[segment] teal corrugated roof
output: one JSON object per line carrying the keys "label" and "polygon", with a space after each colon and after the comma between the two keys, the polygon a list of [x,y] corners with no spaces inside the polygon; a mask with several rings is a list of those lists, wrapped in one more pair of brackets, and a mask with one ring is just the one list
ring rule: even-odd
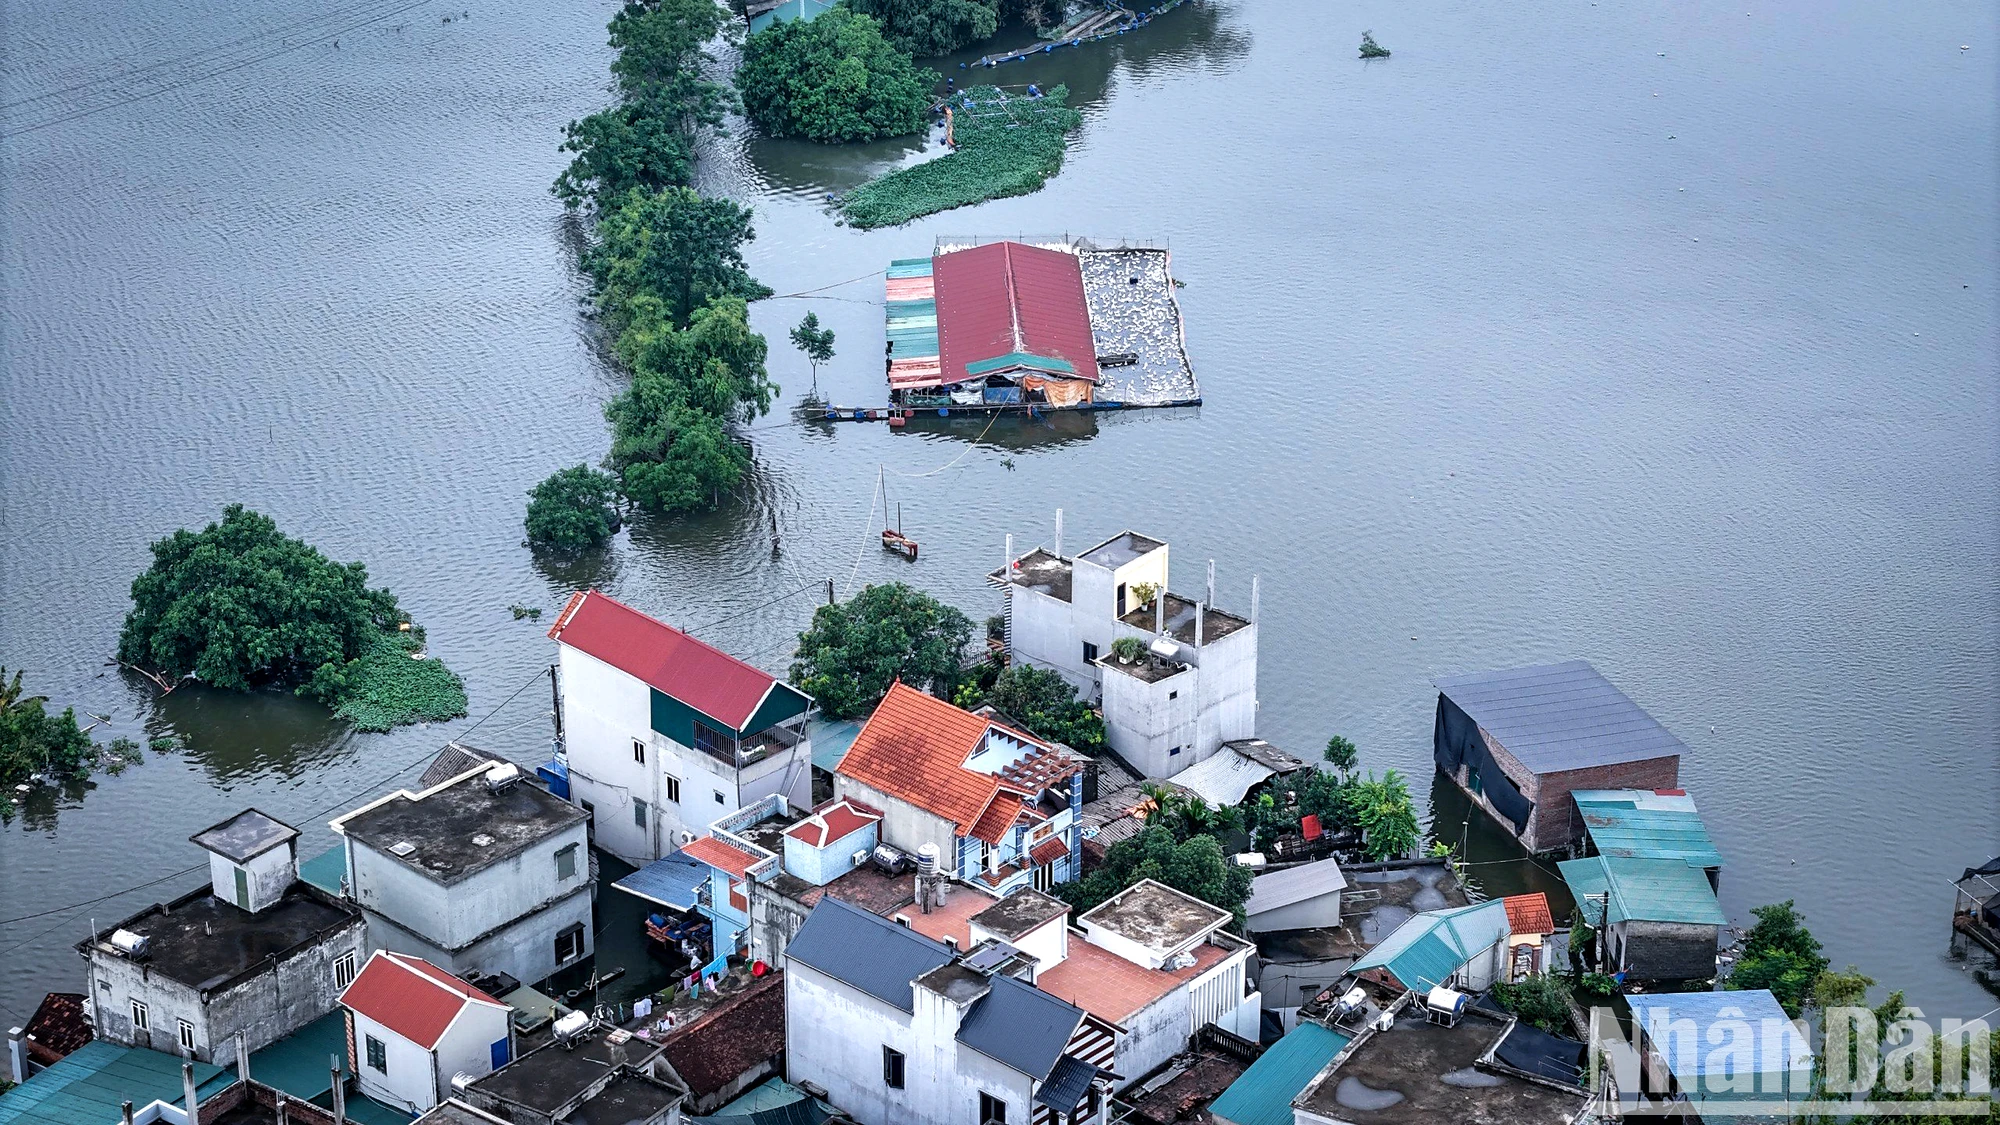
{"label": "teal corrugated roof", "polygon": [[885,316],[891,320],[902,317],[919,316],[936,317],[936,303],[934,299],[920,300],[888,301],[885,306]]}
{"label": "teal corrugated roof", "polygon": [[1369,968],[1385,968],[1406,988],[1417,990],[1432,988],[1458,971],[1476,955],[1504,941],[1511,932],[1503,901],[1497,899],[1464,907],[1425,912],[1413,916],[1351,966],[1356,973]]}
{"label": "teal corrugated roof", "polygon": [[1211,1104],[1208,1111],[1215,1120],[1233,1125],[1291,1125],[1294,1118],[1291,1103],[1304,1088],[1350,1041],[1350,1037],[1310,1022],[1303,1022],[1270,1047]]}
{"label": "teal corrugated roof", "polygon": [[1608,922],[1639,921],[1666,922],[1722,926],[1726,921],[1704,871],[1681,860],[1599,856],[1559,863],[1559,868],[1580,903],[1586,894],[1607,894]]}
{"label": "teal corrugated roof", "polygon": [[931,257],[924,258],[892,260],[887,270],[887,278],[901,278],[931,276],[933,271]]}
{"label": "teal corrugated roof", "polygon": [[298,871],[300,879],[337,897],[342,894],[342,883],[346,875],[345,844],[335,846],[315,857],[300,864]]}
{"label": "teal corrugated roof", "polygon": [[813,765],[829,773],[834,772],[839,762],[860,733],[861,725],[858,721],[836,721],[820,719],[809,724],[809,736],[811,740]]}
{"label": "teal corrugated roof", "polygon": [[[0,1125],[109,1125],[121,1119],[122,1101],[131,1100],[137,1108],[162,1100],[179,1105],[184,1095],[178,1058],[159,1052],[123,1047],[100,1040],[89,1043],[0,1097]],[[206,1063],[194,1062],[194,1076],[198,1086],[208,1084],[223,1069]]]}
{"label": "teal corrugated roof", "polygon": [[785,0],[778,7],[758,15],[750,21],[749,30],[752,34],[763,31],[777,22],[789,22],[793,20],[809,21],[833,7],[833,0]]}
{"label": "teal corrugated roof", "polygon": [[1013,352],[1003,355],[966,364],[966,372],[972,376],[1011,366],[1024,366],[1073,374],[1075,370],[1074,366],[1066,360],[1023,352]]}
{"label": "teal corrugated roof", "polygon": [[345,1061],[347,1048],[344,1010],[338,1009],[306,1025],[291,1035],[252,1053],[250,1063],[251,1076],[258,1082],[304,1100],[316,1101],[331,1091],[331,1057],[337,1055]]}
{"label": "teal corrugated roof", "polygon": [[1724,863],[1690,797],[1683,793],[1660,793],[1649,790],[1605,790],[1572,792],[1594,846],[1601,855],[1629,858],[1677,859],[1697,868],[1719,868]]}

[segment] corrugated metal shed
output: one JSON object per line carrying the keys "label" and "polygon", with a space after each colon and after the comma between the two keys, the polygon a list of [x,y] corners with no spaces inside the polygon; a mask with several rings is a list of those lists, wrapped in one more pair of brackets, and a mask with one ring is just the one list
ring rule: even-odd
{"label": "corrugated metal shed", "polygon": [[1291,1103],[1306,1086],[1352,1039],[1315,1023],[1303,1022],[1264,1052],[1234,1083],[1211,1103],[1208,1113],[1218,1122],[1227,1125],[1292,1125],[1294,1118]]}
{"label": "corrugated metal shed", "polygon": [[343,893],[342,884],[346,875],[345,844],[339,844],[300,864],[298,869],[299,879],[338,897]]}
{"label": "corrugated metal shed", "polygon": [[1585,661],[1571,662],[1443,677],[1433,681],[1439,691],[1534,773],[1541,774],[1685,754],[1687,747]]}
{"label": "corrugated metal shed", "polygon": [[860,732],[861,724],[857,721],[840,721],[815,718],[808,723],[808,732],[812,746],[812,765],[829,773],[833,772]]}
{"label": "corrugated metal shed", "polygon": [[1599,854],[1628,858],[1678,859],[1695,868],[1720,868],[1724,863],[1690,797],[1680,791],[1626,790],[1581,790],[1571,793],[1584,818],[1587,833]]}
{"label": "corrugated metal shed", "polygon": [[998,242],[937,255],[932,259],[944,383],[964,382],[969,365],[1018,353],[1064,361],[1076,376],[1095,382],[1098,374],[1096,353],[1078,259],[1074,254],[1011,242]]}
{"label": "corrugated metal shed", "polygon": [[1251,894],[1243,907],[1247,916],[1288,906],[1344,889],[1348,884],[1335,859],[1327,858],[1290,868],[1257,875],[1253,881]]}
{"label": "corrugated metal shed", "polygon": [[[1772,1102],[1809,1093],[1813,1063],[1812,1050],[1770,991],[1758,990],[1637,995],[1628,996],[1634,1024],[1661,1055],[1681,1092],[1698,1108],[1713,1112],[1728,1101]],[[1732,1043],[1732,1049],[1717,1049],[1717,1043]]]}
{"label": "corrugated metal shed", "polygon": [[1249,789],[1273,776],[1276,770],[1226,748],[1201,762],[1177,773],[1170,779],[1173,783],[1198,795],[1210,804],[1219,807],[1232,807],[1241,803]]}
{"label": "corrugated metal shed", "polygon": [[1408,990],[1425,990],[1441,983],[1464,967],[1474,956],[1505,940],[1512,931],[1503,901],[1491,900],[1480,904],[1415,914],[1353,964],[1352,969],[1356,973],[1373,968],[1385,969]]}
{"label": "corrugated metal shed", "polygon": [[[1727,921],[1702,870],[1679,860],[1596,856],[1557,864],[1586,918],[1594,924],[1642,921],[1722,926]],[[1592,905],[1591,895],[1605,895],[1608,917]]]}
{"label": "corrugated metal shed", "polygon": [[[157,1100],[180,1105],[184,1094],[179,1059],[161,1052],[125,1047],[99,1040],[87,1044],[0,1097],[0,1123],[7,1125],[88,1125],[120,1121],[122,1101],[129,1100],[141,1108]],[[224,1086],[230,1077],[219,1067],[197,1061],[193,1064],[198,1100]],[[210,1087],[220,1075],[225,1081]]]}

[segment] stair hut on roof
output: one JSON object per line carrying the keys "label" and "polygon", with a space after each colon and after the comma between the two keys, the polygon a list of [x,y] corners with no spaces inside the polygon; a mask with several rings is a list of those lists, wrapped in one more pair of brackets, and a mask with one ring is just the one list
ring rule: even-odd
{"label": "stair hut on roof", "polygon": [[1622,788],[1667,790],[1678,785],[1678,765],[1686,746],[1585,661],[1570,662],[1443,677],[1433,682],[1440,692],[1434,728],[1435,764],[1531,853],[1566,850],[1584,839],[1586,826],[1571,797],[1572,791]]}
{"label": "stair hut on roof", "polygon": [[955,405],[1077,407],[1091,403],[1099,376],[1096,348],[1077,254],[1008,240],[934,254],[927,276],[914,271],[910,262],[893,263],[887,287],[890,384],[893,398],[905,405]]}
{"label": "stair hut on roof", "polygon": [[813,700],[771,675],[594,589],[573,595],[548,634],[559,646],[559,730],[573,799],[593,815],[595,844],[638,866],[662,857],[718,820],[775,793],[797,808],[810,808],[811,750],[807,727]]}

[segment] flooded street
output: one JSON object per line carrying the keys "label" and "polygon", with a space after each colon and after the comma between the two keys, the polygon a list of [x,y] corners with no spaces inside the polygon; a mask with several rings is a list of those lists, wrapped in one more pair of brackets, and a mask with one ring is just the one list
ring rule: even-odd
{"label": "flooded street", "polygon": [[[0,1018],[22,1021],[45,991],[79,987],[86,932],[198,883],[189,835],[250,804],[303,829],[302,855],[330,846],[329,816],[413,778],[447,736],[538,762],[549,749],[548,621],[572,589],[593,584],[778,674],[823,587],[906,579],[984,618],[1005,538],[1047,540],[1061,506],[1072,543],[1131,528],[1171,541],[1185,589],[1213,557],[1222,605],[1244,611],[1261,575],[1261,735],[1308,758],[1336,731],[1428,796],[1435,674],[1585,657],[1691,747],[1681,771],[1725,857],[1722,904],[1739,925],[1755,904],[1795,897],[1836,966],[1854,963],[1934,1016],[1977,1016],[1995,1002],[1945,956],[1952,875],[2000,850],[2000,318],[1994,7],[1966,0],[1904,10],[1805,3],[1628,8],[1577,2],[1299,5],[1201,0],[1115,42],[1044,56],[979,76],[1068,86],[1084,118],[1063,171],[1040,192],[867,233],[836,226],[825,199],[921,153],[917,140],[834,149],[732,136],[705,152],[701,187],[755,207],[750,270],[783,297],[752,306],[785,402],[747,428],[758,466],[745,492],[710,515],[637,522],[599,559],[551,566],[522,545],[526,489],[609,448],[600,408],[621,382],[597,352],[575,259],[580,232],[549,193],[562,123],[607,104],[606,2],[554,7],[509,0],[332,8],[140,0],[113,13],[47,0],[8,0],[0,426],[0,662],[58,705],[110,718],[95,736],[178,736],[186,747],[62,797],[39,792],[0,834]],[[1020,233],[1166,241],[1203,406],[1037,421],[801,424],[791,413],[814,381],[784,332],[809,309],[838,335],[817,389],[834,404],[881,405],[882,267],[929,253],[935,237]],[[395,592],[469,688],[470,719],[359,736],[303,700],[182,688],[166,698],[107,664],[150,540],[244,502]],[[1549,880],[1473,824],[1472,873],[1497,892]],[[922,561],[887,556],[870,532],[899,511]],[[1353,60],[1363,28],[1396,53],[1381,65]],[[1465,814],[1444,789],[1439,834],[1457,840]]]}

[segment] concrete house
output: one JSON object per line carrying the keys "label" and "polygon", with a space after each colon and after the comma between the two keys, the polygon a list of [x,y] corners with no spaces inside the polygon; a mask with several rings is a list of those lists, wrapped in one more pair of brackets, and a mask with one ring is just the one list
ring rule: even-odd
{"label": "concrete house", "polygon": [[364,1095],[384,1104],[421,1114],[450,1096],[454,1077],[477,1078],[507,1064],[514,1057],[510,1007],[419,957],[377,950],[339,1000],[347,1012],[350,1066]]}
{"label": "concrete house", "polygon": [[1114,1073],[1117,1088],[1129,1087],[1186,1049],[1195,1033],[1210,1024],[1253,1041],[1258,1037],[1262,997],[1249,978],[1253,945],[1224,931],[1231,914],[1157,882],[1146,879],[1073,920],[1065,903],[1032,890],[1021,890],[995,904],[982,894],[954,891],[928,913],[919,908],[896,911],[892,918],[929,937],[969,950],[997,939],[1033,958],[1032,983],[1084,1010],[1097,1037],[1089,1046],[1079,1041],[1077,1055]]}
{"label": "concrete house", "polygon": [[1423,912],[1410,917],[1350,967],[1356,976],[1387,988],[1422,994],[1441,986],[1471,992],[1483,991],[1504,976],[1511,925],[1506,905],[1499,899],[1466,906]]}
{"label": "concrete house", "polygon": [[1083,760],[991,718],[977,716],[897,682],[871,716],[835,771],[835,796],[880,812],[879,840],[914,857],[927,845],[935,848],[941,871],[970,883],[976,882],[997,898],[1029,884],[1044,889],[1076,877],[1079,869]]}
{"label": "concrete house", "polygon": [[1327,858],[1260,874],[1255,877],[1249,899],[1245,903],[1246,929],[1252,933],[1337,927],[1340,923],[1340,896],[1348,884],[1335,859]]}
{"label": "concrete house", "polygon": [[[1073,557],[1063,555],[1060,511],[1054,550],[1038,548],[1016,558],[1009,536],[1005,566],[988,577],[1005,594],[1006,644],[1011,659],[1061,673],[1087,699],[1100,702],[1110,747],[1148,777],[1167,778],[1216,754],[1225,741],[1253,738],[1257,715],[1256,578],[1252,578],[1252,614],[1248,619],[1215,609],[1213,563],[1204,596],[1192,599],[1169,591],[1168,544],[1127,530]],[[1147,655],[1127,664],[1112,655],[1114,641],[1130,636],[1148,644]]]}
{"label": "concrete house", "polygon": [[598,1023],[590,1023],[523,1053],[515,1062],[465,1084],[452,1099],[493,1120],[518,1125],[681,1125],[688,1091],[672,1080],[661,1046],[619,1028]]}
{"label": "concrete house", "polygon": [[1596,856],[1558,863],[1583,918],[1599,930],[1600,954],[1608,972],[1643,981],[1707,980],[1717,974],[1716,952],[1725,918],[1704,870],[1677,858],[1633,858],[1618,856]]}
{"label": "concrete house", "polygon": [[1440,692],[1434,728],[1435,767],[1455,782],[1483,810],[1533,854],[1565,850],[1585,839],[1585,824],[1571,796],[1573,791],[1617,788],[1670,789],[1678,784],[1678,764],[1687,747],[1586,662],[1572,662],[1444,677],[1433,681]]}
{"label": "concrete house", "polygon": [[166,904],[150,906],[75,946],[86,960],[92,1023],[98,1037],[116,1044],[187,1055],[204,1062],[233,1061],[238,1034],[253,1052],[332,1012],[339,993],[354,979],[364,952],[367,927],[360,910],[296,879],[296,830],[255,809],[248,809],[190,838],[210,855],[211,884]]}
{"label": "concrete house", "polygon": [[1086,1027],[1085,1012],[1012,974],[1027,972],[1030,958],[1006,943],[987,943],[969,951],[951,947],[836,899],[822,899],[787,949],[785,978],[786,1072],[791,1081],[816,1083],[827,1091],[827,1100],[866,1125],[958,1125],[969,1122],[1027,1125],[1102,1123],[1106,1106],[1104,1073],[1071,1050]]}
{"label": "concrete house", "polygon": [[511,763],[475,762],[469,769],[428,789],[392,793],[330,822],[346,845],[346,881],[352,897],[367,915],[372,946],[412,954],[462,978],[505,973],[523,982],[536,982],[593,952],[587,815],[528,779]]}
{"label": "concrete house", "polygon": [[593,816],[596,845],[638,866],[660,858],[707,829],[712,822],[770,795],[781,794],[796,808],[811,807],[811,746],[806,731],[812,699],[766,673],[595,590],[574,594],[547,635],[559,644],[559,762],[567,772],[569,796]]}

